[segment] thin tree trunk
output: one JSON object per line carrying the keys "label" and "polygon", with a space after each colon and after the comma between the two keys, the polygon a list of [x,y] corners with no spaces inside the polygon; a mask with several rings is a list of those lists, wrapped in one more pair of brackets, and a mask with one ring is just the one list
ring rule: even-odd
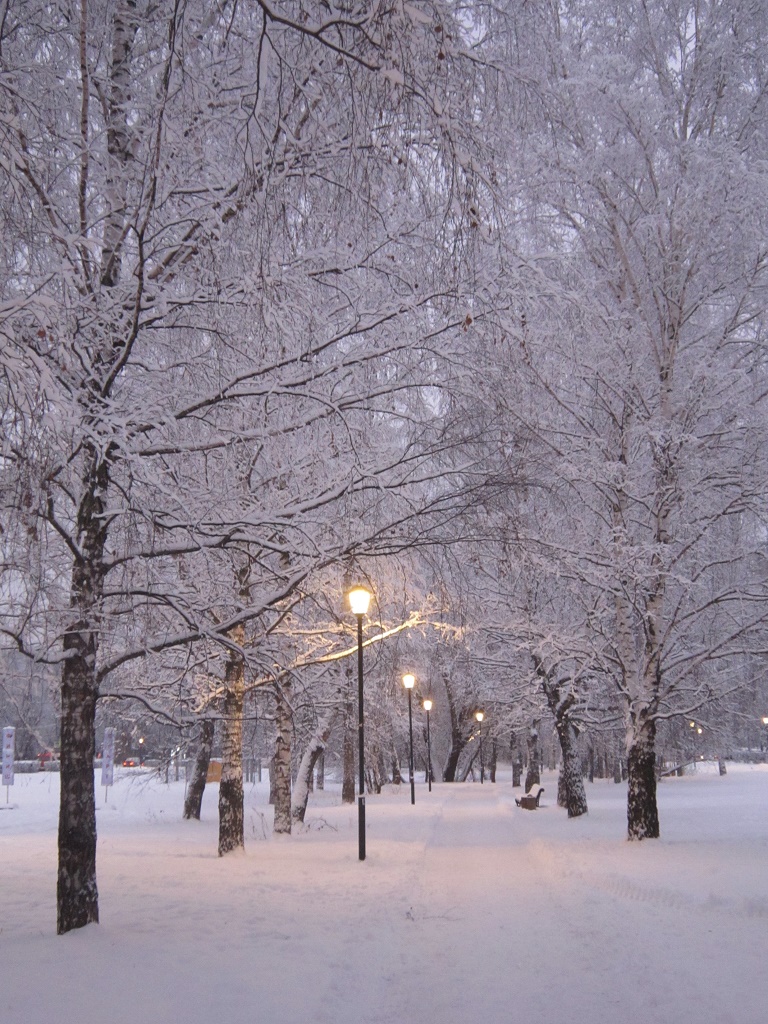
{"label": "thin tree trunk", "polygon": [[392,781],[394,785],[399,785],[403,783],[399,760],[399,756],[393,743],[391,750],[390,758]]}
{"label": "thin tree trunk", "polygon": [[275,756],[273,755],[269,762],[269,792],[268,803],[273,806],[274,806],[276,798],[276,779]]}
{"label": "thin tree trunk", "polygon": [[211,719],[203,719],[200,726],[199,744],[193,771],[193,776],[188,788],[184,806],[183,815],[185,819],[200,819],[202,800],[205,788],[215,732],[215,721]]}
{"label": "thin tree trunk", "polygon": [[510,740],[510,755],[512,759],[512,768],[513,772],[512,781],[513,787],[517,787],[521,785],[522,766],[522,756],[516,734],[512,732]]}
{"label": "thin tree trunk", "polygon": [[540,784],[540,765],[541,761],[539,743],[539,733],[534,723],[529,731],[527,739],[528,753],[528,764],[525,782],[525,789],[526,793],[530,790],[533,785]]}
{"label": "thin tree trunk", "polygon": [[513,787],[518,787],[521,785],[522,771],[523,765],[521,756],[518,753],[513,763]]}
{"label": "thin tree trunk", "polygon": [[474,778],[474,763],[479,754],[479,745],[478,745],[468,762],[461,776],[460,782],[466,782],[471,773],[473,780]]}
{"label": "thin tree trunk", "polygon": [[335,709],[319,722],[303,754],[298,771],[292,799],[291,814],[294,821],[300,823],[304,822],[310,789],[310,782],[316,764],[320,763],[328,740],[331,734],[336,714]]}
{"label": "thin tree trunk", "polygon": [[[382,766],[383,760],[380,748],[374,744],[368,759],[369,765],[369,784],[373,789],[376,794],[380,794],[382,789]],[[386,780],[386,773],[384,777]]]}
{"label": "thin tree trunk", "polygon": [[346,680],[346,696],[344,708],[343,735],[342,803],[352,805],[355,801],[355,763],[357,726],[353,719],[354,710],[353,693],[353,677],[351,664],[345,668]]}
{"label": "thin tree trunk", "polygon": [[275,834],[291,834],[291,756],[292,734],[292,710],[289,702],[290,684],[284,682],[281,689],[276,689],[276,712],[275,716],[276,728],[275,752],[273,761],[275,790],[273,830]]}
{"label": "thin tree trunk", "polygon": [[[219,837],[218,852],[220,856],[237,849],[244,849],[244,810],[242,754],[243,736],[243,717],[245,684],[243,658],[234,651],[228,655],[225,672],[225,694],[223,704],[222,739],[222,774],[219,790]],[[238,645],[242,645],[244,638],[244,627],[238,627],[232,638]]]}
{"label": "thin tree trunk", "polygon": [[455,782],[459,760],[462,752],[467,743],[467,737],[462,726],[448,677],[444,675],[443,680],[446,693],[450,720],[450,747],[447,759],[443,771],[443,782]]}

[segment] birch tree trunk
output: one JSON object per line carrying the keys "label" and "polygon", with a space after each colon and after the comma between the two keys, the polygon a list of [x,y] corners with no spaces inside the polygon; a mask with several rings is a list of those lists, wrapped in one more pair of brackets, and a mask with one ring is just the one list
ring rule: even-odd
{"label": "birch tree trunk", "polygon": [[632,729],[628,745],[628,795],[627,802],[628,836],[629,840],[639,840],[659,837],[660,832],[656,793],[655,756],[655,744],[656,724],[655,719],[642,712],[632,717]]}
{"label": "birch tree trunk", "polygon": [[399,757],[397,750],[393,743],[390,754],[391,774],[393,784],[398,786],[402,784],[402,776],[400,768]]}
{"label": "birch tree trunk", "polygon": [[319,764],[324,753],[326,744],[332,731],[336,715],[335,709],[319,722],[304,752],[298,771],[292,799],[291,814],[294,821],[300,823],[304,822],[310,789],[310,783],[315,766]]}
{"label": "birch tree trunk", "polygon": [[343,748],[342,803],[352,805],[355,801],[355,744],[357,733],[357,726],[353,719],[354,709],[352,690],[353,684],[352,669],[349,665],[345,670],[347,682],[343,724]]}
{"label": "birch tree trunk", "polygon": [[60,803],[58,833],[57,930],[59,934],[99,921],[96,875],[96,820],[93,758],[95,754],[95,714],[98,686],[96,671],[99,613],[104,591],[104,560],[106,536],[103,500],[109,480],[108,464],[89,447],[83,482],[83,495],[78,514],[79,555],[72,568],[70,605],[74,620],[62,639],[66,658],[62,666],[61,699]]}
{"label": "birch tree trunk", "polygon": [[574,725],[565,717],[555,723],[562,753],[562,761],[558,779],[558,804],[566,808],[569,818],[577,817],[587,813],[588,809],[586,794],[576,742],[578,733]]}
{"label": "birch tree trunk", "polygon": [[[243,657],[238,653],[232,650],[228,655],[225,672],[225,692],[223,706],[222,735],[222,774],[219,790],[219,836],[218,852],[221,857],[231,851],[244,848],[244,814],[242,750],[243,744],[243,718],[245,683]],[[231,639],[241,647],[244,640],[244,628],[240,626],[232,632]]]}
{"label": "birch tree trunk", "polygon": [[273,762],[274,770],[274,821],[273,830],[275,834],[291,834],[291,767],[292,711],[289,701],[290,691],[290,683],[283,683],[281,689],[276,689],[276,711],[275,715],[276,731],[275,750]]}

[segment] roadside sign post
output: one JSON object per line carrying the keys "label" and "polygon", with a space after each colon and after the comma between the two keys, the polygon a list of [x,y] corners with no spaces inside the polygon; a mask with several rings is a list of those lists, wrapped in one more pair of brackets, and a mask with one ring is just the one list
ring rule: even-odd
{"label": "roadside sign post", "polygon": [[107,801],[108,789],[113,783],[114,767],[115,733],[115,727],[107,727],[104,732],[104,738],[102,752],[102,770],[101,783],[105,790],[105,805]]}
{"label": "roadside sign post", "polygon": [[2,783],[6,788],[6,803],[9,804],[9,787],[14,784],[14,761],[15,739],[15,727],[4,727],[2,733]]}

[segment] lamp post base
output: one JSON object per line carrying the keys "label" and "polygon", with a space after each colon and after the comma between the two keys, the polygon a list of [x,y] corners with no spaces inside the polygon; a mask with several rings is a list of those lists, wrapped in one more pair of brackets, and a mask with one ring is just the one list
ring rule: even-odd
{"label": "lamp post base", "polygon": [[366,859],[365,814],[365,797],[358,797],[358,827],[359,849],[359,860],[362,861]]}

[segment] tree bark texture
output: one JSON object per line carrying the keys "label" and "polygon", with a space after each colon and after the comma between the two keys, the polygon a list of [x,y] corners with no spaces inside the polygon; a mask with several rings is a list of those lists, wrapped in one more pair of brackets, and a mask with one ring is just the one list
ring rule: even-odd
{"label": "tree bark texture", "polygon": [[61,681],[61,722],[60,801],[58,835],[57,932],[61,934],[99,920],[96,874],[96,821],[93,759],[95,754],[95,714],[98,686],[96,670],[100,611],[104,590],[104,561],[106,534],[103,499],[109,483],[108,464],[91,448],[86,455],[86,466],[83,477],[83,495],[78,512],[77,531],[80,552],[72,568],[70,604],[74,620],[64,636],[63,647],[67,659],[63,662]]}
{"label": "tree bark texture", "polygon": [[213,743],[215,730],[215,723],[213,719],[205,719],[201,722],[199,744],[193,771],[193,776],[188,788],[184,806],[184,811],[183,815],[185,819],[200,819],[202,800],[205,788]]}
{"label": "tree bark texture", "polygon": [[357,733],[357,725],[354,719],[353,682],[353,673],[351,664],[345,669],[346,679],[346,697],[344,709],[343,734],[342,804],[351,804],[355,803],[355,756]]}
{"label": "tree bark texture", "polygon": [[[242,751],[243,747],[243,717],[245,684],[243,659],[239,653],[232,651],[228,656],[225,672],[225,692],[222,711],[222,775],[219,788],[219,835],[218,854],[222,856],[234,850],[244,848],[244,808]],[[231,638],[241,647],[244,640],[244,627],[239,627]]]}
{"label": "tree bark texture", "polygon": [[628,751],[628,798],[627,802],[628,836],[629,840],[640,840],[659,837],[660,833],[656,793],[655,756],[655,741],[656,727],[655,720],[640,716],[634,723]]}
{"label": "tree bark texture", "polygon": [[273,760],[274,776],[274,819],[273,830],[275,834],[291,834],[291,776],[292,710],[289,702],[290,688],[289,683],[283,683],[282,688],[275,691],[276,703],[275,721],[276,725],[275,751]]}
{"label": "tree bark texture", "polygon": [[562,753],[562,761],[558,779],[558,805],[566,807],[569,818],[578,817],[588,812],[587,800],[576,741],[578,735],[575,726],[565,717],[555,723]]}

